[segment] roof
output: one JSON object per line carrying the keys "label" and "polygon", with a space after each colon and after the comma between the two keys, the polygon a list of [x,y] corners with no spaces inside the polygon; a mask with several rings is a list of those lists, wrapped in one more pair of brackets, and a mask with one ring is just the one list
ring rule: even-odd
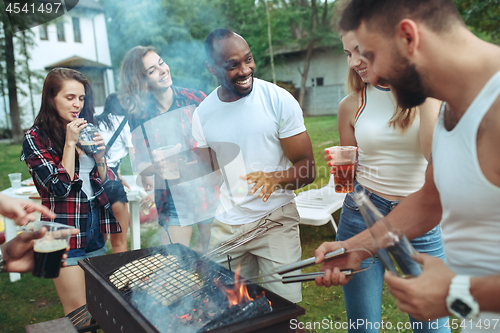
{"label": "roof", "polygon": [[103,8],[97,1],[93,0],[79,0],[78,3],[78,7],[76,8],[83,8],[96,10],[100,11],[104,11]]}
{"label": "roof", "polygon": [[[103,12],[104,10],[103,8],[97,1],[93,0],[65,0],[65,4],[68,11],[73,9],[75,7],[78,9],[87,9],[99,11]],[[41,0],[42,2],[59,3],[62,1],[60,0]]]}
{"label": "roof", "polygon": [[83,68],[91,68],[103,70],[110,69],[113,67],[100,63],[77,56],[72,56],[72,57],[65,59],[53,64],[46,66],[45,69],[49,71],[55,68],[60,67],[76,69]]}

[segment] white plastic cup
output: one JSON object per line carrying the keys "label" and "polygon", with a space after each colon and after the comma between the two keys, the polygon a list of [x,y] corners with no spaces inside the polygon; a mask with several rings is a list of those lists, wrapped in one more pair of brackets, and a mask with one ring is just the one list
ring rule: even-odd
{"label": "white plastic cup", "polygon": [[19,189],[21,186],[21,173],[12,173],[8,175],[11,183],[12,188],[15,189]]}

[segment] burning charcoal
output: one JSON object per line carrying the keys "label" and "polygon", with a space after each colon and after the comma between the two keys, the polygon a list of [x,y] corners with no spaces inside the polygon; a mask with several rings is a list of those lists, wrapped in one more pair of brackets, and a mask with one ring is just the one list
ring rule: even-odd
{"label": "burning charcoal", "polygon": [[236,322],[263,315],[272,312],[272,308],[268,299],[264,296],[260,297],[246,304],[238,304],[229,308],[223,313],[215,318],[201,329],[196,332],[198,333],[206,332],[217,328],[222,327]]}

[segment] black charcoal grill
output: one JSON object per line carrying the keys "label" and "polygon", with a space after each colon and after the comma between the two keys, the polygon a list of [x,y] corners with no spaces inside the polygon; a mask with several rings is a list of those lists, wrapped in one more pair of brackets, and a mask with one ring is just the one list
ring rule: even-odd
{"label": "black charcoal grill", "polygon": [[78,262],[85,272],[86,293],[88,309],[105,333],[122,332],[138,333],[145,332],[189,333],[214,332],[292,332],[289,321],[305,313],[303,308],[256,284],[247,285],[250,296],[257,300],[248,306],[229,306],[227,298],[217,285],[234,285],[234,273],[206,258],[201,258],[197,252],[178,244],[157,247],[85,259]]}

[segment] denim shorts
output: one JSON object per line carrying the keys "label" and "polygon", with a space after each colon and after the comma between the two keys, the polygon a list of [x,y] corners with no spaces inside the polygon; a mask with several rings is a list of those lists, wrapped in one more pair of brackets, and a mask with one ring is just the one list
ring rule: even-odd
{"label": "denim shorts", "polygon": [[99,207],[97,201],[94,199],[89,201],[89,209],[85,234],[87,241],[87,245],[85,248],[75,249],[71,249],[68,253],[68,257],[66,261],[68,266],[73,266],[78,264],[78,260],[80,260],[91,257],[100,256],[106,254],[107,250],[104,239],[104,235],[100,232],[100,228]]}
{"label": "denim shorts", "polygon": [[[128,198],[121,180],[108,180],[103,186],[106,194],[111,205],[112,205],[116,202],[128,203]],[[118,174],[119,164],[115,167],[109,167],[117,176]]]}

